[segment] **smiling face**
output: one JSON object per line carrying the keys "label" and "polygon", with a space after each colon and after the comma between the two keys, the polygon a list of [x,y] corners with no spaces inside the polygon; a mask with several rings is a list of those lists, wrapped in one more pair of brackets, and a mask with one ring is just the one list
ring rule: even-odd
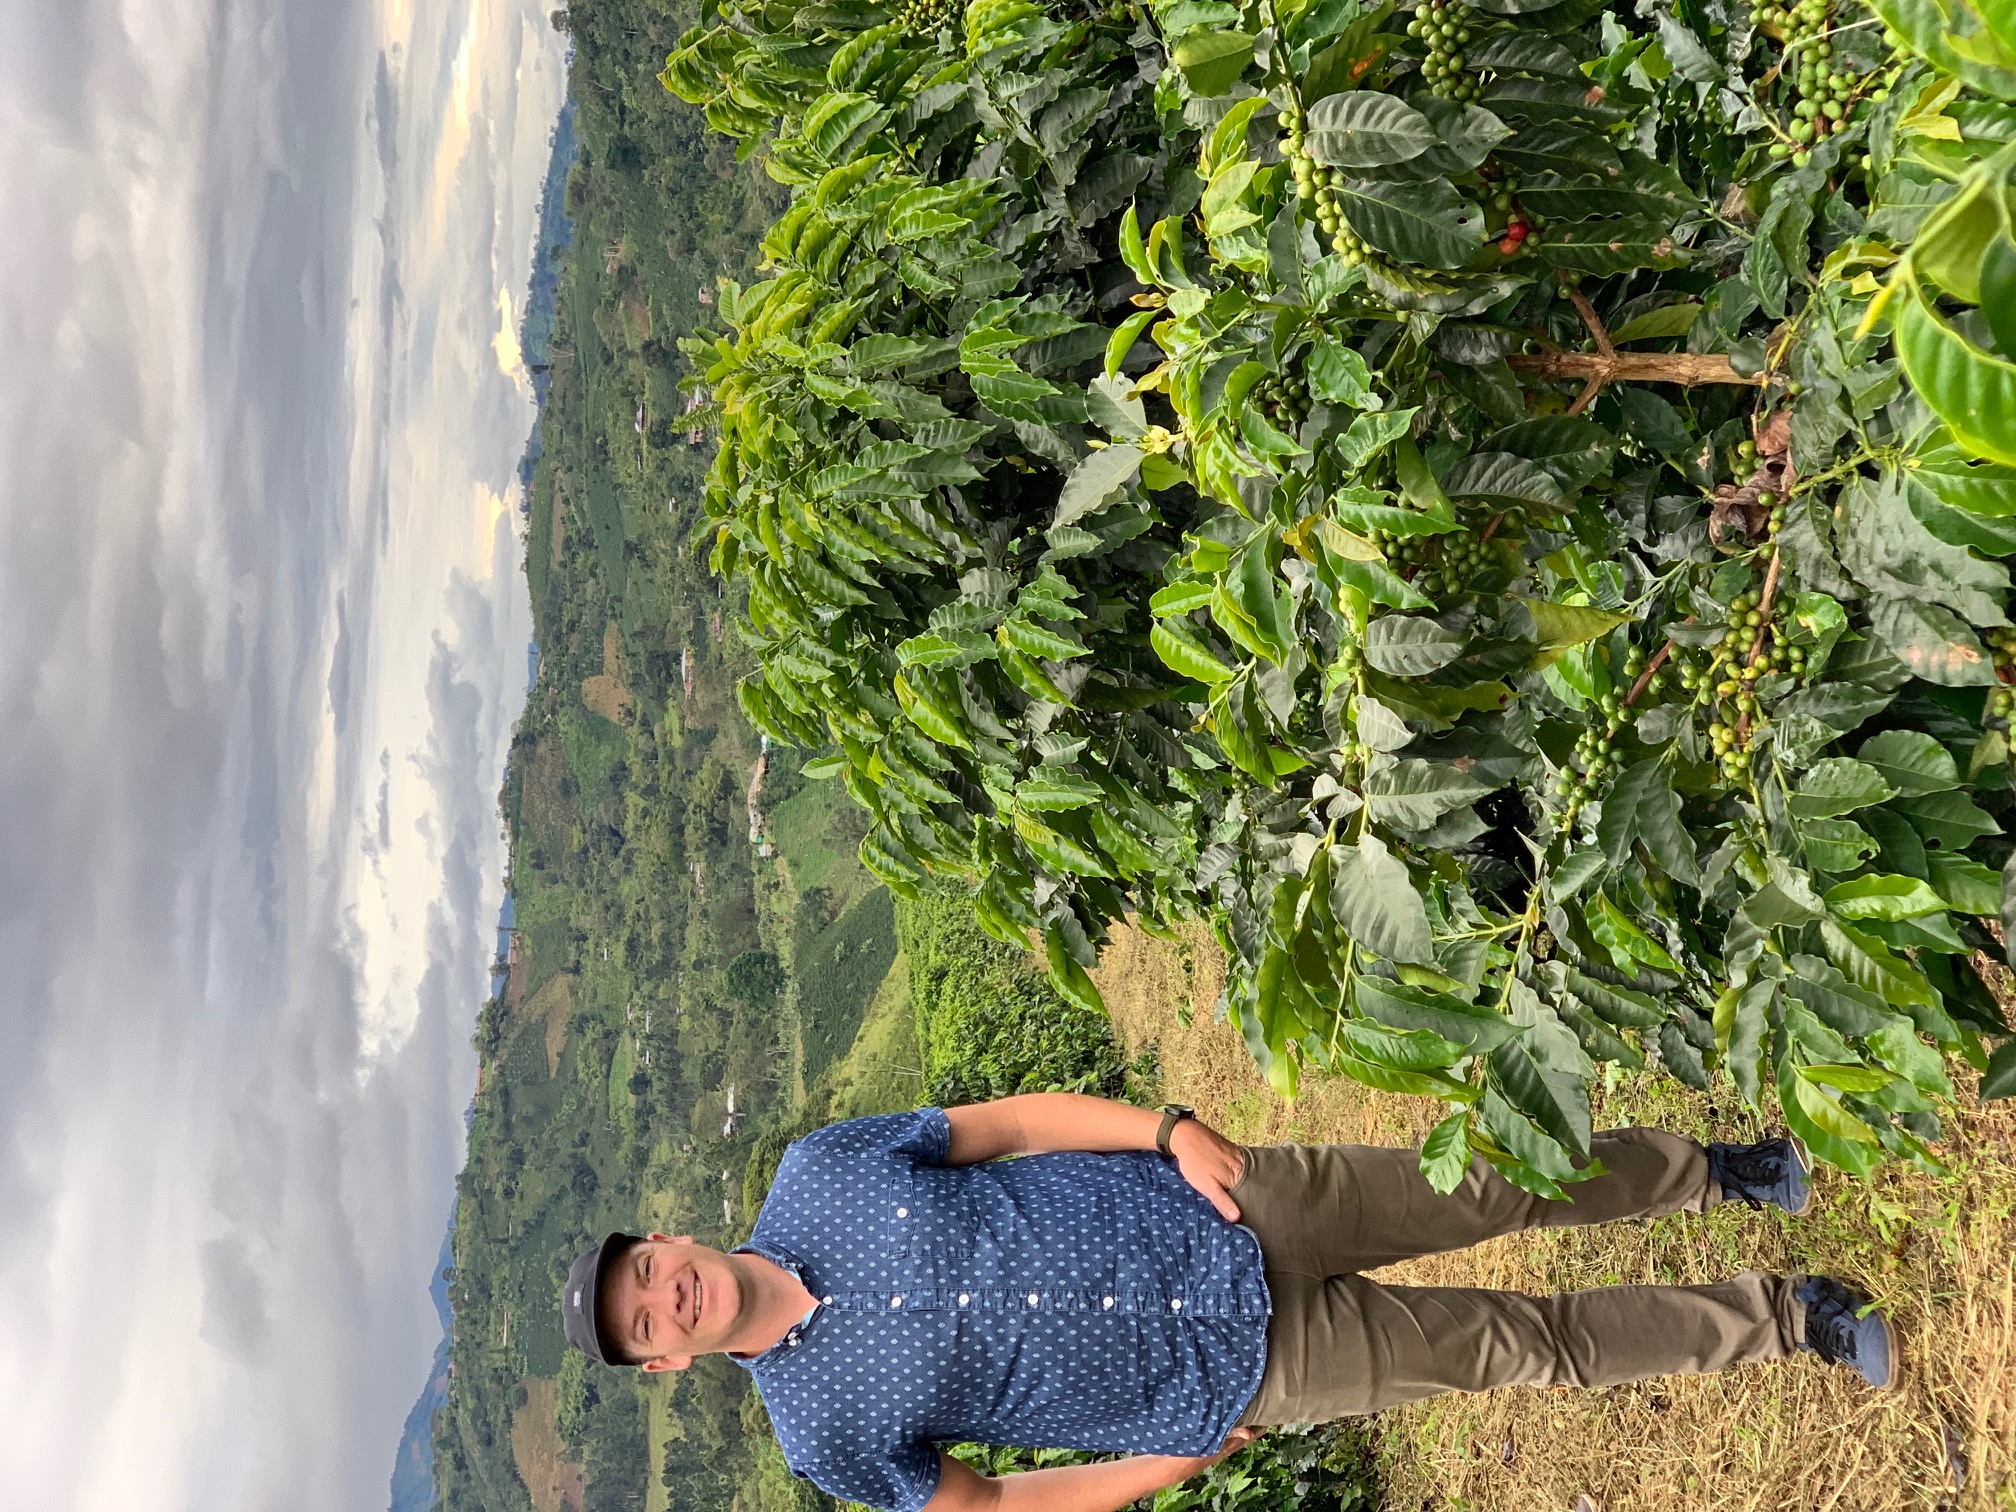
{"label": "smiling face", "polygon": [[691,1237],[654,1234],[634,1245],[609,1265],[600,1287],[600,1305],[605,1338],[648,1372],[686,1368],[697,1355],[729,1349],[744,1323],[748,1297],[739,1269],[728,1254],[694,1243]]}

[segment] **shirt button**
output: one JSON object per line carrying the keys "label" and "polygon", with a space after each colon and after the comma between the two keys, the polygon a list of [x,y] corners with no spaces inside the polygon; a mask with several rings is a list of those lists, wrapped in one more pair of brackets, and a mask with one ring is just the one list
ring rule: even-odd
{"label": "shirt button", "polygon": [[833,1296],[827,1295],[821,1299],[822,1305],[831,1305],[834,1300]]}
{"label": "shirt button", "polygon": [[1180,1311],[1183,1304],[1181,1298],[1172,1298],[1170,1301],[1170,1307],[1172,1311]]}
{"label": "shirt button", "polygon": [[1031,1292],[1027,1297],[1027,1304],[1033,1307],[1039,1305],[1040,1297],[1038,1293]]}
{"label": "shirt button", "polygon": [[965,1293],[960,1293],[957,1300],[959,1306],[964,1307],[968,1305],[970,1300],[969,1294]]}
{"label": "shirt button", "polygon": [[1102,1298],[1102,1307],[1106,1309],[1111,1309],[1115,1304],[1115,1298],[1109,1295]]}
{"label": "shirt button", "polygon": [[893,1308],[901,1308],[904,1299],[899,1295],[892,1297],[890,1305]]}
{"label": "shirt button", "polygon": [[899,1206],[896,1210],[896,1216],[899,1218],[906,1218],[908,1214],[908,1207]]}

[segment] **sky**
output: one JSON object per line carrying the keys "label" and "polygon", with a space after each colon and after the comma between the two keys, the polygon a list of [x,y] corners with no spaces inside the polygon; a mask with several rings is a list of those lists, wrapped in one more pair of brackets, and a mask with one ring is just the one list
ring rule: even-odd
{"label": "sky", "polygon": [[565,90],[562,47],[536,0],[0,0],[0,542],[0,1337],[0,1478],[9,1505],[58,1512],[382,1510],[402,1419],[422,1385],[440,1331],[426,1289],[450,1206],[476,1067],[469,1039],[493,954],[504,859],[496,799],[530,639],[512,475],[534,415],[516,344],[550,132]]}

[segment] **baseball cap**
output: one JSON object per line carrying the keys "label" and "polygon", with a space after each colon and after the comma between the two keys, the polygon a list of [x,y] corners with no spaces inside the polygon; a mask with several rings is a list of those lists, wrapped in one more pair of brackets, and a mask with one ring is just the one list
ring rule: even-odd
{"label": "baseball cap", "polygon": [[608,1267],[641,1240],[638,1236],[611,1232],[600,1245],[578,1257],[570,1269],[561,1298],[563,1329],[567,1343],[600,1363],[613,1366],[630,1364],[621,1348],[613,1346],[603,1333],[599,1312],[599,1289]]}

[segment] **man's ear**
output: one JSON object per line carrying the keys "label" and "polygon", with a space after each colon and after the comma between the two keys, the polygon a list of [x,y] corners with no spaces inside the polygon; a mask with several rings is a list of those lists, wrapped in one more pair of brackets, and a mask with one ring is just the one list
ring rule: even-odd
{"label": "man's ear", "polygon": [[648,1375],[670,1371],[682,1371],[690,1368],[692,1361],[691,1356],[668,1356],[643,1362],[639,1368]]}

